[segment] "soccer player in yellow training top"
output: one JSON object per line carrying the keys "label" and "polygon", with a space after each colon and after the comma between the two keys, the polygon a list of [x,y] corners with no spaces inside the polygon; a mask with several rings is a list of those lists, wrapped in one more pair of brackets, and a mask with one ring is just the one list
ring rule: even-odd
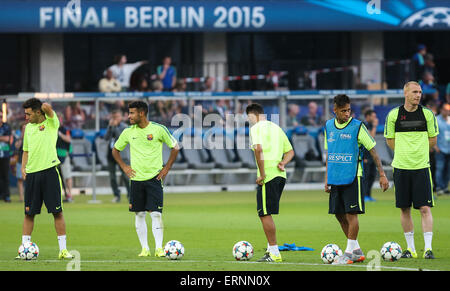
{"label": "soccer player in yellow training top", "polygon": [[31,98],[23,103],[23,107],[25,112],[25,117],[28,122],[24,132],[22,166],[22,175],[25,180],[25,218],[23,224],[23,228],[22,243],[31,242],[31,236],[34,226],[34,219],[36,214],[40,214],[43,202],[45,203],[48,213],[52,213],[54,217],[55,226],[60,250],[59,255],[59,259],[69,258],[70,260],[74,256],[69,253],[66,247],[66,229],[65,220],[63,215],[62,194],[62,182],[57,167],[60,162],[57,157],[56,144],[58,136],[59,122],[57,115],[53,110],[50,104],[41,102],[38,98]]}
{"label": "soccer player in yellow training top", "polygon": [[[121,168],[130,179],[130,198],[129,211],[136,213],[135,224],[138,237],[142,247],[142,250],[139,256],[150,256],[150,252],[147,240],[147,235],[146,212],[149,212],[152,220],[152,230],[155,241],[155,256],[162,257],[165,255],[162,248],[163,236],[162,209],[163,211],[163,181],[171,168],[179,151],[178,143],[165,126],[152,122],[147,119],[148,109],[148,104],[142,101],[135,101],[129,104],[129,118],[131,126],[123,131],[116,142],[112,151],[113,156]],[[130,165],[125,164],[120,155],[120,151],[124,150],[127,145],[130,145]],[[168,161],[163,168],[163,160],[162,151],[163,143],[172,149]]]}
{"label": "soccer player in yellow training top", "polygon": [[257,186],[257,211],[263,227],[268,243],[268,248],[266,254],[258,261],[263,262],[281,262],[282,258],[278,248],[276,237],[276,228],[272,216],[279,213],[279,203],[286,181],[286,175],[285,166],[291,161],[294,156],[294,152],[292,146],[283,130],[273,122],[266,120],[263,108],[261,105],[255,103],[250,105],[245,109],[251,126],[250,131],[251,148],[253,149],[258,170],[256,182]]}
{"label": "soccer player in yellow training top", "polygon": [[394,158],[392,162],[395,189],[396,207],[401,209],[401,223],[408,248],[402,254],[402,258],[417,258],[414,241],[414,228],[411,213],[411,206],[420,211],[422,222],[422,227],[425,245],[425,250],[423,255],[424,259],[435,259],[432,251],[433,221],[431,209],[434,205],[433,192],[433,183],[430,169],[429,150],[435,146],[439,132],[437,120],[432,111],[420,105],[422,90],[419,83],[412,81],[405,84],[404,89],[405,100],[403,105],[393,109],[387,114],[384,135],[388,145],[394,152]]}

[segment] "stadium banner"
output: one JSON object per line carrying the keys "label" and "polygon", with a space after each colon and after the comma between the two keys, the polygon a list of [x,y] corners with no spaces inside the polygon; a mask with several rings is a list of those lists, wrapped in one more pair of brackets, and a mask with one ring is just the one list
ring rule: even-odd
{"label": "stadium banner", "polygon": [[100,32],[206,32],[222,31],[231,32],[244,31],[248,32],[269,31],[336,31],[399,30],[448,30],[450,26],[450,0],[284,0],[270,1],[266,0],[194,1],[176,0],[172,1],[132,0],[122,1],[84,0],[2,0],[0,12],[0,33],[9,33]]}

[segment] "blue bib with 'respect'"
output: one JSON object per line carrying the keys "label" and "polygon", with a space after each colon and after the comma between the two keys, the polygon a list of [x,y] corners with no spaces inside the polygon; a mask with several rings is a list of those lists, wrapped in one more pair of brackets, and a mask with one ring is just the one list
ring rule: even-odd
{"label": "blue bib with 'respect'", "polygon": [[330,185],[347,185],[352,183],[357,175],[360,150],[358,143],[358,135],[362,122],[353,118],[352,119],[347,125],[347,126],[341,129],[337,128],[334,123],[335,119],[328,120],[325,126],[327,141],[328,152],[327,161],[327,183]]}

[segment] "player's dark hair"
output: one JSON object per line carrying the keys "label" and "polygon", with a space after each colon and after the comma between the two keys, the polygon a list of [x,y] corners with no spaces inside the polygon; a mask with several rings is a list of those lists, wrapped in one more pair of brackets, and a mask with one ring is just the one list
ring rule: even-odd
{"label": "player's dark hair", "polygon": [[342,107],[348,104],[350,104],[350,99],[347,95],[343,94],[339,94],[334,97],[334,104],[338,107]]}
{"label": "player's dark hair", "polygon": [[30,108],[34,111],[40,110],[42,112],[41,106],[42,108],[42,103],[39,99],[35,98],[32,98],[25,101],[22,106],[25,109]]}
{"label": "player's dark hair", "polygon": [[253,104],[248,105],[246,109],[247,116],[248,115],[251,113],[255,114],[256,115],[264,114],[264,110],[262,106],[260,104],[256,103],[251,103]]}
{"label": "player's dark hair", "polygon": [[142,101],[132,101],[128,106],[129,110],[131,108],[135,108],[139,111],[144,112],[146,116],[148,113],[148,104]]}

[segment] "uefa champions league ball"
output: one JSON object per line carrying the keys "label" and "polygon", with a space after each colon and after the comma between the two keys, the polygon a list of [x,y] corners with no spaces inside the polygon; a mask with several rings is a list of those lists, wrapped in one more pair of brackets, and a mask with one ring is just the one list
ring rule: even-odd
{"label": "uefa champions league ball", "polygon": [[167,242],[164,248],[164,251],[165,257],[171,260],[177,260],[181,259],[184,255],[185,251],[184,247],[181,242],[180,242],[176,240],[172,240],[168,242]]}
{"label": "uefa champions league ball", "polygon": [[332,264],[340,255],[341,257],[343,253],[339,246],[331,243],[324,246],[321,252],[321,258],[323,262],[327,264]]}
{"label": "uefa champions league ball", "polygon": [[386,242],[383,246],[380,251],[381,257],[386,261],[396,261],[400,259],[402,254],[402,249],[400,245],[398,243],[394,242]]}
{"label": "uefa champions league ball", "polygon": [[20,259],[25,260],[32,260],[37,259],[37,258],[39,254],[39,249],[36,243],[30,242],[25,242],[19,246],[18,252]]}
{"label": "uefa champions league ball", "polygon": [[233,250],[232,251],[233,255],[236,260],[241,261],[249,260],[253,257],[254,251],[253,247],[249,242],[245,241],[239,241],[233,246]]}

